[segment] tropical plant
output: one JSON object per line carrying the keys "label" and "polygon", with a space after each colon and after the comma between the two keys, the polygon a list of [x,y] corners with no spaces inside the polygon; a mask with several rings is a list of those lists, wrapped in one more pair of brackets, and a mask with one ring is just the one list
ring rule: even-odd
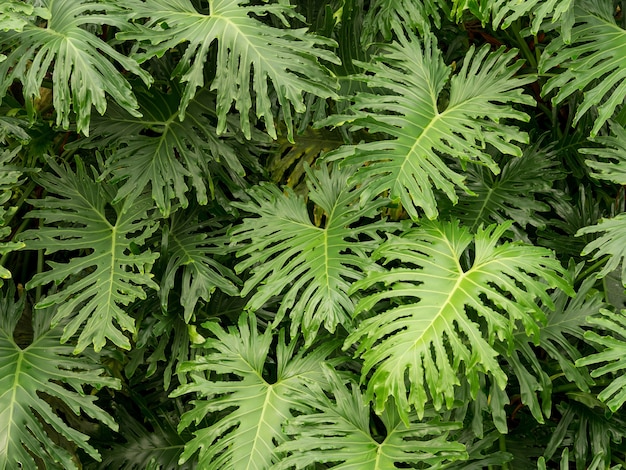
{"label": "tropical plant", "polygon": [[5,0],[0,5],[0,470],[27,469],[431,469],[626,468],[626,134],[626,15],[624,2],[609,0],[487,0],[479,2],[423,0]]}

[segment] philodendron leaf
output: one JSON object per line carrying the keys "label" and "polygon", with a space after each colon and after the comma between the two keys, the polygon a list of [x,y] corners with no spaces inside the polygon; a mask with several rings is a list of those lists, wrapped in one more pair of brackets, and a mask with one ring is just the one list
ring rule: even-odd
{"label": "philodendron leaf", "polygon": [[[59,438],[67,440],[96,460],[100,461],[100,454],[88,441],[88,436],[68,425],[66,420],[50,404],[51,399],[63,403],[65,413],[72,411],[77,417],[82,414],[117,431],[117,426],[112,417],[95,404],[96,397],[88,392],[94,388],[107,387],[120,388],[119,380],[103,376],[104,369],[87,356],[76,356],[72,354],[73,347],[59,343],[62,331],[58,328],[52,329],[35,327],[35,338],[26,348],[17,345],[12,334],[24,308],[24,301],[13,302],[14,289],[10,289],[0,297],[0,470],[40,468],[36,462],[43,463],[45,468],[78,469],[74,457],[67,449],[59,444]],[[45,315],[51,312],[45,312],[38,315]]]}
{"label": "philodendron leaf", "polygon": [[555,91],[552,101],[556,106],[578,91],[584,91],[584,99],[577,108],[573,121],[574,126],[591,108],[597,109],[597,116],[590,133],[593,138],[608,120],[612,118],[616,110],[623,105],[626,94],[626,82],[623,71],[626,66],[626,30],[616,23],[614,6],[609,2],[584,1],[577,1],[573,9],[576,23],[571,32],[571,44],[562,36],[555,37],[544,50],[539,63],[539,74],[552,76],[543,86],[542,95]]}
{"label": "philodendron leaf", "polygon": [[586,245],[581,255],[587,255],[593,253],[592,260],[596,260],[608,255],[608,260],[601,270],[596,275],[599,279],[617,270],[621,273],[621,281],[624,287],[626,287],[626,213],[620,213],[616,217],[608,219],[601,219],[598,224],[580,229],[575,235],[578,236],[585,234],[596,234],[602,232],[604,233]]}
{"label": "philodendron leaf", "polygon": [[[69,148],[92,148],[101,149],[106,147],[110,150],[105,167],[105,175],[110,174],[114,180],[121,181],[115,200],[116,202],[126,197],[136,197],[149,188],[156,204],[164,216],[168,216],[177,203],[186,209],[193,187],[196,201],[203,205],[214,198],[219,175],[215,171],[215,166],[223,167],[242,178],[246,173],[243,163],[246,156],[244,146],[237,146],[237,134],[231,121],[220,137],[216,132],[215,96],[205,88],[199,91],[188,104],[184,120],[180,119],[179,105],[182,97],[182,87],[175,83],[168,83],[165,90],[155,87],[149,90],[140,83],[134,82],[134,91],[137,96],[141,117],[131,115],[121,106],[111,103],[103,116],[97,116],[92,119],[91,136],[72,143]],[[253,137],[258,138],[259,131]]]}
{"label": "philodendron leaf", "polygon": [[294,415],[308,411],[310,407],[306,388],[310,382],[323,384],[327,381],[321,367],[328,355],[338,346],[333,340],[307,352],[301,348],[296,354],[297,339],[286,345],[282,329],[275,344],[275,358],[269,357],[270,349],[274,340],[274,330],[268,328],[263,334],[258,332],[255,316],[243,314],[240,318],[238,327],[230,327],[226,330],[215,323],[209,322],[202,325],[211,331],[212,335],[202,346],[204,351],[198,353],[195,360],[182,365],[178,371],[191,373],[194,382],[179,387],[170,396],[175,397],[194,392],[198,398],[193,402],[194,408],[182,415],[179,431],[186,428],[194,421],[198,426],[210,413],[215,418],[212,424],[204,427],[200,426],[192,440],[188,442],[179,462],[183,463],[199,450],[198,467],[206,470],[257,469],[269,468],[277,457],[275,448],[286,439],[281,427]]}
{"label": "philodendron leaf", "polygon": [[116,190],[114,186],[94,181],[88,174],[79,160],[75,172],[50,160],[49,164],[57,175],[50,172],[42,175],[38,181],[50,193],[46,198],[29,201],[35,208],[26,216],[43,220],[45,226],[26,231],[22,238],[29,249],[41,249],[50,254],[65,250],[82,250],[81,254],[74,256],[66,263],[49,261],[51,269],[35,275],[26,285],[28,289],[53,282],[62,285],[58,291],[47,296],[37,304],[36,309],[59,304],[53,322],[57,323],[66,318],[70,319],[64,328],[63,343],[80,331],[76,352],[83,351],[91,342],[98,352],[110,338],[118,347],[130,349],[130,343],[123,331],[135,332],[134,321],[123,308],[136,299],[146,299],[144,288],[159,289],[153,280],[149,270],[159,255],[150,251],[136,252],[159,226],[150,196],[142,196],[135,200],[124,200],[116,204],[112,203]]}
{"label": "philodendron leaf", "polygon": [[232,239],[238,246],[237,256],[248,256],[236,266],[237,273],[252,267],[252,275],[246,281],[241,295],[253,294],[246,307],[255,312],[273,296],[284,293],[276,323],[289,313],[292,337],[301,331],[309,344],[314,339],[321,325],[332,333],[339,324],[349,328],[354,302],[347,293],[352,282],[362,278],[367,267],[374,269],[374,265],[367,255],[377,246],[380,238],[377,232],[391,227],[390,222],[356,223],[365,218],[375,218],[383,201],[371,202],[363,208],[359,203],[363,189],[348,181],[353,170],[334,168],[331,173],[326,166],[308,173],[309,197],[324,214],[322,226],[317,226],[310,216],[304,197],[296,195],[289,187],[282,191],[272,184],[257,186],[250,191],[251,202],[233,204],[259,217],[247,218],[232,230]]}
{"label": "philodendron leaf", "polygon": [[[208,0],[207,10],[199,11],[190,0],[124,0],[119,2],[130,9],[134,20],[145,19],[145,24],[135,23],[133,28],[126,27],[117,37],[142,40],[145,52],[138,55],[138,60],[142,61],[155,56],[159,57],[167,50],[179,44],[186,44],[185,52],[173,73],[186,86],[180,104],[180,119],[184,118],[186,108],[198,89],[205,84],[204,66],[212,48],[217,45],[216,61],[212,66],[215,75],[210,88],[217,91],[218,134],[226,128],[227,115],[233,105],[239,111],[243,133],[249,138],[251,131],[249,114],[254,105],[257,116],[263,119],[269,135],[276,139],[274,109],[268,84],[272,83],[290,138],[293,131],[292,109],[299,113],[306,110],[303,94],[308,93],[324,98],[335,97],[336,82],[318,60],[337,63],[336,55],[323,48],[334,45],[333,41],[308,33],[307,28],[289,29],[288,17],[299,17],[287,2],[270,3],[264,2],[253,4],[247,0]],[[259,19],[273,16],[286,27],[277,28]]]}
{"label": "philodendron leaf", "polygon": [[137,103],[129,83],[110,58],[122,68],[135,74],[148,84],[153,80],[148,73],[141,69],[135,60],[120,53],[106,42],[89,30],[92,25],[108,25],[119,28],[125,23],[124,10],[108,2],[88,0],[41,0],[27,24],[21,22],[18,28],[0,33],[0,44],[8,49],[6,60],[0,62],[0,97],[4,96],[15,79],[20,80],[23,86],[23,93],[32,114],[34,100],[40,96],[40,88],[50,72],[53,90],[53,102],[56,113],[56,124],[66,128],[70,127],[70,116],[75,113],[77,131],[88,134],[92,105],[101,115],[107,108],[106,93],[131,114],[137,115]]}
{"label": "philodendron leaf", "polygon": [[326,365],[325,372],[330,384],[331,399],[320,388],[311,394],[310,400],[316,411],[290,419],[284,429],[290,438],[277,449],[288,454],[274,469],[309,468],[316,463],[323,464],[337,463],[332,468],[371,470],[396,469],[396,464],[419,464],[431,467],[436,464],[467,459],[467,453],[464,445],[448,438],[448,432],[462,428],[462,423],[443,421],[431,408],[421,420],[412,412],[408,424],[403,423],[393,406],[385,410],[380,418],[384,427],[380,434],[374,436],[371,409],[357,384],[351,382],[348,389],[335,371]]}
{"label": "philodendron leaf", "polygon": [[[614,313],[603,308],[598,316],[588,317],[588,322],[597,329],[588,331],[583,335],[588,342],[597,346],[598,352],[579,359],[575,362],[579,366],[590,366],[592,377],[599,377],[607,375],[611,380],[608,386],[598,394],[597,398],[605,402],[611,411],[616,412],[626,401],[626,375],[622,374],[626,367],[626,310],[619,313]],[[601,334],[603,329],[607,334]]]}
{"label": "philodendron leaf", "polygon": [[[370,63],[358,63],[366,71],[360,78],[379,93],[358,93],[353,99],[352,114],[332,116],[321,122],[334,125],[352,124],[356,128],[364,128],[383,137],[373,141],[345,147],[329,154],[328,158],[360,167],[354,178],[365,186],[363,201],[387,192],[392,200],[399,201],[413,219],[418,219],[420,208],[428,218],[435,218],[438,213],[434,190],[440,190],[453,202],[457,201],[456,188],[469,191],[464,182],[464,175],[450,168],[446,156],[460,162],[473,161],[489,167],[495,174],[500,170],[486,149],[491,145],[505,154],[521,156],[522,152],[515,142],[527,142],[527,134],[504,122],[528,121],[526,114],[514,108],[512,104],[532,104],[532,98],[523,94],[521,87],[533,79],[516,75],[522,63],[515,60],[516,51],[500,49],[491,53],[489,47],[469,50],[459,71],[452,76],[452,69],[446,65],[434,35],[429,33],[420,38],[408,33],[391,44],[382,46],[380,54]],[[449,94],[443,91],[449,87]]]}
{"label": "philodendron leaf", "polygon": [[239,291],[235,283],[240,282],[232,271],[215,258],[228,252],[226,246],[229,239],[217,223],[199,223],[195,211],[180,211],[170,216],[169,223],[163,228],[163,251],[168,263],[163,276],[161,288],[161,299],[163,310],[167,309],[168,298],[171,291],[174,286],[177,275],[181,273],[181,285],[180,302],[184,309],[185,322],[189,322],[200,299],[208,302],[213,292],[218,289],[232,296],[238,295]]}
{"label": "philodendron leaf", "polygon": [[[16,208],[7,207],[13,195],[13,190],[24,182],[21,179],[22,173],[22,169],[11,163],[20,151],[19,147],[12,151],[5,150],[0,153],[0,240],[11,234],[11,227],[5,226],[9,217],[14,214]],[[14,241],[0,241],[0,256],[11,252],[22,248],[26,245],[20,241]],[[5,279],[11,278],[11,273],[5,266],[0,266],[0,288],[3,284]]]}
{"label": "philodendron leaf", "polygon": [[[452,407],[455,386],[460,383],[460,376],[469,382],[474,397],[478,390],[480,373],[490,373],[499,387],[504,388],[507,378],[499,363],[494,345],[496,341],[512,345],[516,322],[522,325],[527,335],[537,338],[545,315],[536,301],[553,308],[553,302],[547,291],[551,287],[557,287],[569,294],[573,293],[567,274],[550,250],[520,243],[500,243],[500,239],[511,224],[495,225],[479,230],[475,236],[456,222],[433,221],[404,232],[402,236],[392,236],[373,253],[373,257],[397,266],[381,272],[372,272],[364,279],[353,284],[352,291],[376,289],[357,304],[356,313],[374,311],[379,302],[389,299],[394,303],[382,311],[362,321],[345,342],[345,348],[356,345],[356,354],[364,359],[363,378],[372,373],[368,380],[367,397],[375,400],[375,410],[382,413],[389,397],[393,397],[405,424],[412,406],[421,415],[430,399],[437,409],[445,402]],[[463,264],[468,253],[472,257],[468,267]]]}

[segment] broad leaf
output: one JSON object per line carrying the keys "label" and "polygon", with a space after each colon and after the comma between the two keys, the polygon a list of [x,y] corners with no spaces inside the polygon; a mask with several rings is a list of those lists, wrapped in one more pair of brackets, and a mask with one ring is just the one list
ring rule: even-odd
{"label": "broad leaf", "polygon": [[7,59],[0,63],[0,97],[4,96],[15,79],[21,81],[25,98],[32,114],[34,100],[39,97],[41,85],[51,71],[54,107],[57,113],[56,124],[69,128],[71,112],[75,113],[77,130],[88,135],[92,104],[101,115],[107,108],[106,93],[131,114],[138,115],[137,103],[127,79],[108,58],[138,76],[148,85],[153,79],[133,60],[120,53],[84,26],[107,25],[119,28],[125,23],[124,10],[107,3],[88,0],[43,0],[36,3],[42,6],[32,12],[40,18],[35,17],[27,24],[21,24],[14,30],[0,33],[0,42],[7,54]]}
{"label": "broad leaf", "polygon": [[238,295],[239,291],[235,284],[238,280],[232,271],[218,261],[217,257],[227,253],[228,238],[214,221],[199,222],[197,212],[187,211],[179,211],[170,217],[168,224],[163,227],[162,251],[167,264],[161,283],[161,303],[164,310],[168,309],[168,299],[179,275],[181,280],[181,289],[178,295],[181,304],[184,309],[184,318],[187,323],[191,320],[199,300],[209,301],[213,292],[218,289],[227,294],[233,296]]}
{"label": "broad leaf", "polygon": [[200,92],[189,102],[185,119],[180,119],[179,106],[182,91],[179,85],[170,85],[167,92],[158,89],[148,90],[140,86],[135,88],[142,117],[132,117],[123,108],[112,103],[104,116],[94,118],[92,122],[92,138],[78,140],[73,147],[101,149],[106,146],[112,151],[107,161],[106,173],[111,173],[115,179],[123,181],[114,201],[118,201],[126,197],[137,198],[149,185],[157,206],[166,217],[172,209],[172,201],[176,198],[182,207],[187,207],[191,186],[195,191],[195,197],[200,204],[207,204],[210,197],[214,197],[216,180],[211,163],[219,163],[238,175],[244,176],[245,170],[240,160],[245,160],[244,148],[236,148],[237,142],[233,138],[232,126],[229,126],[227,134],[222,137],[217,136],[215,126],[214,96],[205,89]]}
{"label": "broad leaf", "polygon": [[289,187],[283,192],[273,185],[260,185],[249,192],[253,201],[234,205],[260,217],[246,219],[232,231],[232,240],[239,245],[237,255],[248,257],[236,266],[237,273],[252,268],[252,276],[245,281],[241,295],[253,294],[247,305],[248,310],[255,311],[263,306],[272,296],[283,294],[276,323],[289,313],[292,337],[302,330],[308,344],[312,341],[321,325],[333,333],[338,325],[350,326],[354,302],[347,293],[352,282],[363,277],[363,270],[374,265],[367,256],[377,245],[379,238],[377,231],[392,227],[384,222],[356,224],[363,219],[376,216],[378,208],[385,202],[372,202],[365,208],[358,206],[363,189],[347,182],[352,172],[350,168],[330,171],[324,166],[318,170],[309,172],[309,197],[323,212],[323,224],[319,227],[312,221],[304,198],[295,194]]}
{"label": "broad leaf", "polygon": [[581,255],[587,255],[593,253],[592,260],[598,259],[608,255],[608,259],[605,265],[596,275],[599,279],[618,269],[621,264],[621,277],[622,283],[626,288],[626,213],[621,213],[611,219],[601,219],[598,224],[580,229],[576,235],[605,233],[586,245]]}
{"label": "broad leaf", "polygon": [[[389,240],[373,253],[373,257],[398,266],[382,272],[374,272],[352,286],[352,291],[376,287],[376,291],[359,302],[355,313],[373,310],[379,302],[389,299],[399,304],[362,321],[354,332],[349,335],[344,347],[357,344],[357,354],[364,359],[363,378],[373,371],[368,383],[367,398],[374,399],[376,412],[383,412],[389,397],[393,397],[405,422],[412,405],[421,415],[429,398],[437,409],[445,399],[449,408],[454,400],[454,386],[460,383],[459,369],[470,385],[474,397],[479,386],[480,372],[492,374],[498,386],[504,388],[507,378],[498,361],[494,343],[499,341],[512,346],[516,322],[522,325],[527,335],[537,338],[545,315],[536,302],[540,300],[545,306],[554,307],[547,288],[558,287],[569,294],[573,293],[565,271],[549,250],[517,243],[498,243],[510,224],[480,229],[474,237],[457,223],[430,222],[412,230],[405,231],[401,237],[390,235]],[[472,263],[464,268],[462,260],[473,242]]]}
{"label": "broad leaf", "polygon": [[464,445],[448,438],[448,432],[461,428],[462,423],[441,421],[440,417],[430,409],[422,421],[412,414],[407,425],[401,421],[394,408],[390,407],[380,416],[384,429],[381,437],[374,434],[370,407],[356,384],[350,383],[349,391],[337,373],[327,368],[325,372],[329,380],[333,399],[327,397],[322,389],[317,389],[310,399],[317,412],[300,415],[289,420],[285,430],[291,439],[280,446],[279,451],[289,453],[275,468],[311,468],[310,465],[336,463],[332,468],[343,469],[378,470],[397,468],[395,464],[410,464],[433,465],[467,458]]}
{"label": "broad leaf", "polygon": [[[118,37],[151,41],[144,53],[137,56],[140,61],[156,56],[160,57],[164,52],[180,44],[187,44],[182,58],[173,73],[186,85],[180,105],[180,119],[185,118],[185,110],[199,87],[205,84],[204,66],[214,43],[217,42],[217,58],[211,69],[216,74],[211,84],[211,90],[217,90],[218,133],[225,131],[227,115],[233,104],[239,113],[242,131],[249,139],[251,131],[249,116],[254,96],[256,116],[263,119],[269,136],[276,138],[275,117],[268,83],[272,84],[291,139],[292,133],[292,109],[300,113],[305,111],[303,93],[310,93],[323,98],[334,97],[335,82],[318,60],[336,62],[336,57],[321,47],[334,45],[332,41],[312,35],[304,29],[281,29],[269,25],[257,18],[274,17],[288,28],[288,17],[297,17],[292,7],[285,3],[250,5],[247,0],[209,0],[207,11],[197,10],[190,0],[133,0],[121,2],[133,11],[132,16],[136,21],[134,28],[119,34]],[[138,19],[146,19],[145,25],[139,24]]]}
{"label": "broad leaf", "polygon": [[[576,364],[580,366],[596,366],[591,373],[592,378],[610,374],[611,381],[607,387],[596,396],[601,400],[615,413],[626,401],[626,376],[623,372],[626,367],[626,310],[616,314],[603,308],[600,315],[588,318],[589,323],[599,329],[605,330],[608,334],[602,336],[599,331],[593,330],[587,331],[584,336],[587,341],[599,347],[599,352],[579,359]],[[607,364],[599,366],[602,362]]]}
{"label": "broad leaf", "polygon": [[46,173],[39,178],[40,184],[52,194],[43,199],[29,201],[36,208],[26,216],[44,220],[45,226],[25,232],[22,238],[29,249],[42,249],[47,254],[70,250],[82,250],[82,254],[74,256],[66,263],[49,261],[50,270],[37,274],[25,285],[28,289],[53,282],[58,285],[64,283],[60,290],[47,296],[37,304],[36,309],[59,304],[53,320],[55,324],[66,318],[71,319],[65,326],[62,341],[66,341],[80,330],[76,352],[83,351],[91,342],[98,352],[110,338],[118,347],[130,349],[130,341],[121,331],[135,332],[134,321],[123,308],[136,299],[146,299],[144,287],[158,289],[149,272],[158,255],[139,249],[158,227],[158,221],[151,217],[154,213],[151,199],[146,196],[130,201],[124,200],[116,204],[112,202],[116,190],[114,186],[96,182],[88,174],[79,160],[76,173],[49,160],[50,167],[58,174]]}
{"label": "broad leaf", "polygon": [[[285,439],[281,428],[294,412],[302,413],[310,408],[305,392],[308,382],[324,384],[326,380],[321,365],[337,345],[331,341],[306,353],[302,348],[295,354],[297,339],[286,345],[282,329],[275,346],[275,359],[268,355],[274,339],[272,330],[268,328],[263,334],[258,333],[255,316],[243,314],[240,318],[238,328],[230,327],[226,330],[211,322],[203,324],[214,335],[203,346],[205,352],[198,355],[195,361],[184,364],[180,371],[191,372],[194,383],[181,386],[172,393],[173,397],[195,392],[199,398],[193,402],[195,408],[182,415],[179,431],[186,428],[194,421],[198,425],[210,412],[216,420],[213,424],[198,429],[193,439],[187,444],[179,462],[183,463],[199,450],[199,467],[208,470],[267,468],[276,460],[276,446]],[[236,376],[237,380],[229,380],[225,374]],[[206,378],[199,374],[207,371]]]}
{"label": "broad leaf", "polygon": [[[8,470],[19,468],[39,468],[36,461],[43,462],[45,468],[78,469],[73,455],[64,447],[59,444],[59,439],[69,441],[95,459],[100,461],[100,454],[88,441],[88,436],[79,430],[69,426],[62,413],[83,414],[116,430],[117,426],[112,417],[95,404],[96,397],[88,393],[94,388],[107,387],[120,388],[119,380],[102,376],[104,371],[95,361],[85,356],[72,356],[72,347],[59,344],[61,330],[44,328],[46,322],[34,321],[34,340],[26,347],[19,347],[13,337],[14,329],[24,309],[24,301],[13,302],[14,290],[10,289],[0,297],[0,470]],[[56,400],[63,404],[63,410],[55,410],[50,404]],[[38,315],[50,315],[49,311]]]}
{"label": "broad leaf", "polygon": [[[382,88],[385,92],[356,94],[352,107],[354,115],[334,116],[323,122],[338,125],[347,122],[373,133],[383,133],[391,137],[344,148],[330,154],[329,158],[360,166],[355,179],[361,183],[370,178],[362,197],[366,200],[387,191],[391,199],[401,203],[413,219],[418,219],[418,209],[422,209],[430,219],[438,216],[434,190],[442,190],[452,202],[457,202],[456,186],[468,192],[463,175],[452,170],[443,155],[462,162],[473,161],[486,165],[495,173],[500,171],[485,147],[490,144],[503,153],[520,156],[523,152],[514,142],[525,142],[528,135],[502,121],[527,120],[528,115],[511,107],[513,103],[529,104],[533,99],[522,94],[521,86],[532,79],[514,76],[521,66],[521,61],[511,63],[517,53],[501,49],[491,53],[488,47],[469,50],[458,73],[450,78],[451,68],[445,65],[433,34],[426,34],[422,42],[411,34],[399,36],[399,41],[382,47],[382,53],[371,63],[358,63],[368,74],[361,77],[371,88]],[[443,91],[449,84],[449,95]]]}
{"label": "broad leaf", "polygon": [[571,44],[567,45],[564,37],[556,37],[546,48],[542,55],[539,67],[539,74],[557,73],[547,81],[542,90],[544,97],[555,89],[556,93],[552,99],[553,104],[561,103],[577,91],[584,91],[584,101],[577,107],[573,122],[574,125],[593,107],[597,107],[597,116],[590,134],[594,137],[603,125],[612,117],[617,107],[622,106],[626,95],[626,82],[623,71],[626,67],[626,31],[616,24],[612,2],[582,1],[576,2],[575,10],[576,23],[571,33]]}

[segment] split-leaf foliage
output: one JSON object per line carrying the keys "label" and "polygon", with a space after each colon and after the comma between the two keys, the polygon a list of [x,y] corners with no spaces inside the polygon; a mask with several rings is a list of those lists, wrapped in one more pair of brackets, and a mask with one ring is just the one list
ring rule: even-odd
{"label": "split-leaf foliage", "polygon": [[96,0],[4,0],[0,12],[0,469],[340,469],[623,468],[626,464],[626,18],[624,1],[600,0]]}

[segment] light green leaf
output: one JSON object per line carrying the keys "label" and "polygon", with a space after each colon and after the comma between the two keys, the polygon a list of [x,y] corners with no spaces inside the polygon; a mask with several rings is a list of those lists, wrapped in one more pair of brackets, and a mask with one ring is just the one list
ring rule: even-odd
{"label": "light green leaf", "polygon": [[[502,49],[490,53],[489,47],[469,50],[458,73],[450,78],[451,69],[445,65],[434,35],[426,33],[422,41],[408,33],[399,37],[399,41],[382,47],[382,53],[370,63],[358,63],[368,74],[361,77],[370,87],[389,90],[385,93],[359,93],[354,97],[352,109],[355,114],[330,117],[322,123],[338,125],[351,123],[357,128],[365,128],[371,133],[383,133],[391,138],[346,147],[330,154],[327,158],[361,166],[354,179],[360,182],[371,178],[362,196],[365,201],[386,191],[393,201],[400,201],[413,220],[419,218],[418,209],[422,208],[428,218],[436,218],[437,212],[434,189],[442,190],[452,202],[457,202],[456,187],[469,191],[464,182],[464,175],[449,168],[446,156],[462,162],[474,161],[487,166],[495,173],[500,171],[485,147],[490,144],[503,153],[520,156],[523,152],[514,142],[527,142],[527,135],[503,121],[527,121],[528,115],[511,107],[514,103],[531,104],[532,98],[523,94],[521,87],[533,78],[514,76],[523,63],[514,60],[516,52]],[[449,85],[449,100],[443,90]]]}
{"label": "light green leaf", "polygon": [[608,260],[601,270],[596,275],[597,278],[601,278],[609,274],[617,269],[621,266],[621,277],[622,283],[626,288],[626,213],[620,213],[616,217],[609,219],[601,219],[598,224],[580,229],[575,235],[578,236],[585,234],[596,234],[604,231],[604,234],[595,239],[586,245],[582,253],[583,256],[593,253],[592,261],[608,255]]}
{"label": "light green leaf", "polygon": [[[276,446],[285,439],[281,426],[297,412],[301,413],[310,409],[305,390],[310,382],[323,384],[326,380],[322,370],[322,365],[326,358],[337,346],[333,340],[306,353],[302,347],[296,354],[296,339],[286,346],[282,329],[275,346],[276,358],[268,357],[273,340],[272,330],[268,328],[263,334],[258,334],[255,316],[245,314],[240,317],[238,328],[230,327],[226,330],[211,322],[203,324],[213,335],[203,346],[206,352],[198,354],[196,360],[182,365],[180,371],[192,373],[194,383],[181,386],[170,395],[174,397],[189,393],[197,393],[198,399],[193,402],[195,408],[182,415],[179,431],[186,428],[194,421],[198,425],[211,412],[216,419],[215,423],[198,429],[193,439],[187,444],[179,462],[184,463],[196,452],[200,450],[198,466],[206,470],[228,470],[233,469],[268,468],[276,459]],[[219,374],[203,377],[199,374],[204,371]],[[226,374],[237,376],[236,380],[227,380]]]}
{"label": "light green leaf", "polygon": [[34,114],[33,101],[40,96],[40,89],[49,72],[52,76],[53,102],[57,114],[56,124],[69,129],[71,112],[75,113],[77,130],[88,135],[92,104],[101,115],[107,108],[106,93],[131,114],[138,115],[136,99],[126,78],[107,57],[118,63],[122,68],[135,74],[148,84],[152,81],[150,75],[141,69],[135,61],[118,52],[110,45],[84,27],[88,25],[108,25],[119,28],[125,23],[122,9],[113,6],[111,2],[106,3],[89,0],[41,0],[42,7],[35,12],[47,21],[34,21],[16,30],[0,33],[0,41],[7,52],[7,59],[0,63],[0,98],[4,96],[15,79],[23,84],[23,94],[26,99],[30,114]]}
{"label": "light green leaf", "polygon": [[[590,324],[595,325],[596,329],[587,331],[584,336],[587,341],[600,347],[599,352],[577,360],[576,365],[581,366],[597,366],[591,373],[591,377],[599,377],[609,374],[612,379],[609,385],[596,396],[605,403],[611,411],[616,412],[626,401],[626,376],[623,372],[626,367],[626,323],[625,310],[620,313],[614,313],[603,308],[600,315],[587,318]],[[605,330],[608,334],[600,335],[600,329]],[[600,367],[600,363],[606,363]]]}
{"label": "light green leaf", "polygon": [[623,105],[626,94],[626,83],[623,71],[626,67],[626,31],[616,24],[612,2],[582,1],[576,2],[575,10],[576,23],[571,34],[571,44],[567,45],[564,37],[558,36],[551,41],[543,52],[539,65],[539,74],[556,74],[546,82],[542,90],[543,97],[555,89],[556,93],[552,100],[553,104],[559,104],[578,91],[584,91],[584,98],[581,104],[577,107],[573,122],[574,126],[592,107],[597,107],[597,116],[590,134],[593,138],[604,124],[613,116],[616,109]]}
{"label": "light green leaf", "polygon": [[285,314],[289,313],[292,337],[301,330],[308,344],[312,341],[321,325],[331,332],[339,325],[350,328],[354,302],[347,293],[352,282],[362,278],[364,270],[374,265],[367,255],[377,246],[379,238],[377,231],[391,228],[392,224],[381,222],[356,224],[364,218],[376,217],[379,208],[385,201],[371,202],[364,208],[359,207],[359,199],[364,189],[347,182],[353,171],[349,168],[330,171],[324,166],[317,170],[308,172],[309,197],[323,213],[321,226],[311,221],[305,199],[286,187],[284,194],[276,186],[267,184],[255,187],[250,191],[251,201],[234,205],[260,217],[247,218],[232,231],[232,239],[238,246],[237,256],[248,256],[236,266],[237,273],[252,268],[252,276],[246,279],[241,295],[253,294],[246,307],[252,311],[258,310],[273,296],[283,294],[275,323],[280,322]]}
{"label": "light green leaf", "polygon": [[14,329],[24,309],[24,301],[13,302],[14,290],[10,289],[0,297],[0,470],[9,470],[20,468],[38,468],[35,458],[44,463],[46,468],[78,469],[72,454],[55,440],[61,438],[72,443],[96,460],[100,461],[100,454],[88,441],[88,436],[69,426],[61,414],[50,405],[51,399],[63,402],[65,414],[70,411],[79,416],[83,414],[116,430],[117,426],[112,417],[95,404],[96,397],[87,393],[91,388],[104,386],[120,389],[119,380],[103,376],[103,369],[87,356],[72,356],[72,347],[59,344],[61,333],[58,329],[40,329],[35,326],[35,337],[31,344],[23,348],[17,345],[13,337]]}
{"label": "light green leaf", "polygon": [[228,238],[215,222],[199,223],[197,212],[189,211],[178,211],[170,217],[169,224],[164,226],[162,248],[167,264],[161,283],[161,304],[163,309],[167,311],[168,299],[171,291],[174,286],[177,276],[181,276],[180,302],[184,309],[184,317],[186,322],[190,321],[193,315],[197,304],[200,299],[208,302],[216,288],[229,295],[234,296],[240,294],[234,282],[240,282],[231,270],[219,262],[216,257],[227,253]]}
{"label": "light green leaf", "polygon": [[[300,29],[276,28],[256,18],[274,17],[288,28],[288,17],[298,17],[293,8],[284,2],[276,4],[261,3],[251,6],[247,0],[209,0],[207,12],[197,10],[189,0],[119,1],[133,11],[132,17],[136,22],[133,29],[126,28],[117,37],[151,42],[142,46],[147,51],[136,56],[141,62],[155,56],[160,57],[164,52],[180,44],[187,44],[184,54],[173,73],[186,85],[180,105],[180,120],[184,119],[187,106],[199,87],[205,84],[204,67],[213,44],[217,41],[217,58],[211,69],[216,73],[210,88],[217,91],[218,134],[225,130],[227,116],[233,104],[239,113],[243,132],[249,139],[251,130],[249,112],[254,107],[257,117],[263,119],[269,135],[276,139],[274,108],[270,95],[269,82],[273,88],[291,139],[293,126],[292,109],[299,113],[306,111],[302,94],[309,93],[324,98],[335,97],[336,84],[325,67],[319,64],[319,60],[337,63],[336,56],[322,47],[333,46],[335,42],[308,33],[306,28]],[[146,18],[146,22],[143,26],[137,20]]]}
{"label": "light green leaf", "polygon": [[440,417],[430,409],[426,414],[426,419],[418,419],[414,413],[410,416],[408,425],[402,422],[392,405],[379,416],[384,426],[382,437],[374,434],[370,407],[356,384],[350,383],[350,390],[346,387],[337,373],[325,367],[333,399],[327,397],[322,389],[316,389],[309,399],[318,412],[304,414],[289,420],[284,430],[290,439],[279,446],[278,451],[289,455],[273,468],[277,470],[289,468],[303,469],[315,464],[335,464],[332,468],[340,469],[379,470],[389,470],[398,468],[396,464],[419,464],[429,466],[451,461],[468,459],[464,444],[449,439],[447,432],[462,428],[462,423],[442,421]]}
{"label": "light green leaf", "polygon": [[[452,406],[455,386],[460,384],[461,377],[469,383],[474,398],[478,390],[480,373],[491,373],[498,387],[503,388],[508,380],[497,359],[499,353],[493,348],[496,341],[512,345],[516,322],[520,322],[528,336],[537,337],[545,315],[538,305],[537,300],[552,309],[553,303],[546,289],[558,287],[573,295],[566,272],[548,249],[517,243],[497,243],[511,224],[481,228],[474,237],[456,222],[428,222],[415,229],[406,231],[400,237],[392,236],[374,252],[373,257],[398,266],[383,272],[374,272],[353,284],[352,291],[375,288],[375,292],[358,302],[356,313],[370,311],[380,302],[388,299],[397,304],[362,321],[346,340],[344,348],[356,344],[356,354],[364,359],[362,378],[373,372],[368,381],[367,398],[374,399],[377,412],[384,410],[389,397],[393,397],[405,424],[412,406],[421,414],[427,401],[431,400],[437,410],[445,401],[448,407]],[[473,242],[472,261],[468,267],[462,262]]]}
{"label": "light green leaf", "polygon": [[132,201],[126,200],[116,204],[112,202],[115,191],[114,186],[96,182],[87,175],[82,163],[78,161],[76,173],[49,160],[49,164],[58,177],[51,172],[42,175],[38,182],[52,194],[43,199],[29,201],[36,208],[26,216],[43,220],[45,226],[25,232],[22,238],[30,249],[41,249],[50,254],[65,250],[82,250],[82,255],[75,256],[66,263],[49,261],[51,269],[35,275],[26,285],[28,289],[52,282],[63,285],[58,291],[49,295],[37,304],[36,309],[59,304],[53,323],[57,323],[66,318],[71,318],[64,329],[62,341],[67,341],[80,330],[76,351],[81,353],[91,342],[98,352],[110,338],[118,347],[130,349],[130,341],[121,331],[135,332],[134,320],[122,308],[136,299],[146,299],[144,287],[158,289],[149,272],[158,255],[147,250],[136,255],[133,248],[142,246],[158,227],[158,221],[153,218],[154,213],[151,199],[147,195]]}

